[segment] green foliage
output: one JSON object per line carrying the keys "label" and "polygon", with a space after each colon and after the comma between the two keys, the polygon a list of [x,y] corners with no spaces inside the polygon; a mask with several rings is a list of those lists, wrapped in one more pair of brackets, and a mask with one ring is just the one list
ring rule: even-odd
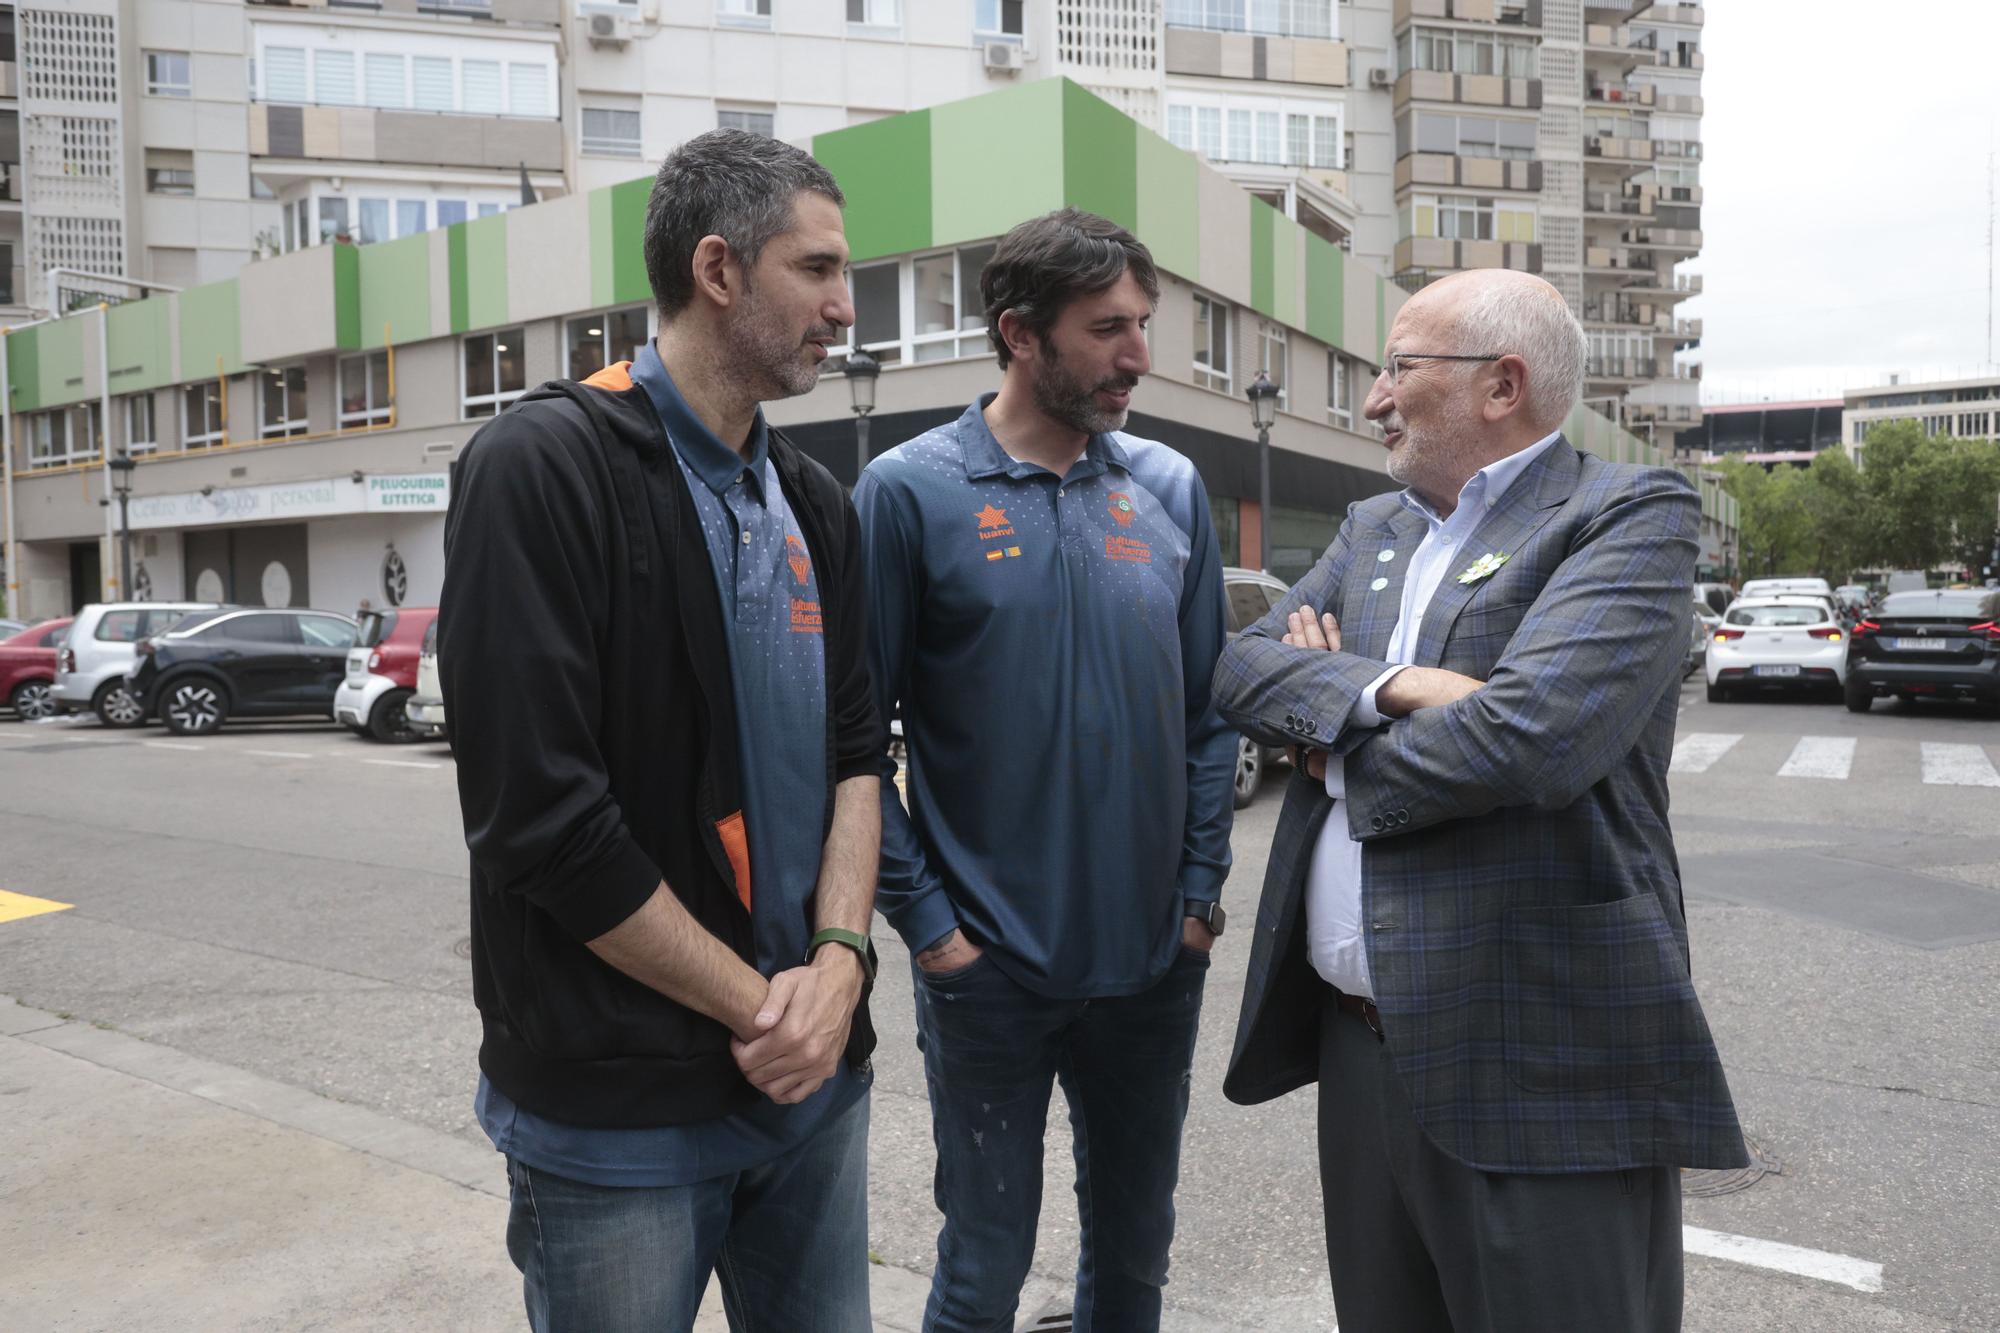
{"label": "green foliage", "polygon": [[1776,574],[1820,575],[1839,585],[1861,569],[1927,569],[1941,565],[1963,565],[1977,574],[1990,560],[2000,499],[2000,442],[1926,436],[1917,422],[1894,422],[1874,427],[1867,436],[1859,470],[1840,447],[1821,451],[1809,468],[1766,469],[1731,458],[1718,464],[1726,489],[1740,504],[1742,568],[1746,577]]}

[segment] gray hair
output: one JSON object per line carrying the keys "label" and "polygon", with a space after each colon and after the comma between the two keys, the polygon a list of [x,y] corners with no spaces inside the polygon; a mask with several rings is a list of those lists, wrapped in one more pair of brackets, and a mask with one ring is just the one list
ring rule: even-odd
{"label": "gray hair", "polygon": [[765,245],[794,226],[796,197],[804,192],[818,193],[844,208],[845,198],[830,172],[803,150],[781,141],[742,130],[719,129],[689,139],[667,156],[656,176],[649,201],[642,246],[649,280],[662,320],[673,317],[694,298],[692,263],[696,247],[708,235],[720,236],[746,271],[754,267]]}
{"label": "gray hair", "polygon": [[1518,283],[1484,283],[1468,295],[1455,313],[1457,326],[1468,350],[1519,355],[1528,367],[1527,421],[1545,432],[1559,428],[1581,399],[1588,348],[1584,330],[1564,299],[1552,288],[1530,293],[1522,291]]}

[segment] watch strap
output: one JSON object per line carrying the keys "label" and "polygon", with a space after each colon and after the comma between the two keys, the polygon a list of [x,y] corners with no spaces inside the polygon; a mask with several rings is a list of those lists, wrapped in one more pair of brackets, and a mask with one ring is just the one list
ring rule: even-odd
{"label": "watch strap", "polygon": [[860,959],[866,979],[871,982],[875,979],[876,971],[875,960],[871,941],[864,934],[836,927],[827,927],[819,930],[812,936],[807,952],[807,963],[811,962],[822,945],[831,943],[841,945],[854,951]]}

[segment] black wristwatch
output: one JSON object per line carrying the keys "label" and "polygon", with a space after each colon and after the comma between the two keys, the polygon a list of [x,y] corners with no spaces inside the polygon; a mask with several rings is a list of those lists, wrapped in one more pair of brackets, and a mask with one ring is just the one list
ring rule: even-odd
{"label": "black wristwatch", "polygon": [[1228,915],[1218,902],[1199,902],[1187,899],[1184,903],[1184,915],[1202,921],[1208,928],[1212,934],[1219,937],[1224,931]]}

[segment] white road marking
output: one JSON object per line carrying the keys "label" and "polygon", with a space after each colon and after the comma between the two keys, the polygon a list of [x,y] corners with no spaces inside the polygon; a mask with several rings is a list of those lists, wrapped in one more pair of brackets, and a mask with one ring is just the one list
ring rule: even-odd
{"label": "white road marking", "polygon": [[1848,1256],[1778,1242],[1683,1226],[1685,1252],[1830,1282],[1872,1294],[1883,1290],[1883,1265]]}
{"label": "white road marking", "polygon": [[1980,745],[1972,744],[1951,744],[1922,742],[1922,780],[1924,784],[2000,787],[2000,775]]}
{"label": "white road marking", "polygon": [[246,749],[243,753],[264,757],[271,757],[287,759],[312,759],[312,754],[305,752],[277,751],[272,750]]}
{"label": "white road marking", "polygon": [[152,740],[146,740],[141,743],[147,747],[186,751],[199,751],[206,748],[200,745]]}
{"label": "white road marking", "polygon": [[1781,777],[1844,780],[1849,778],[1857,743],[1855,738],[1805,736],[1798,741],[1787,761],[1777,773]]}
{"label": "white road marking", "polygon": [[1670,763],[1670,772],[1700,773],[1707,770],[1742,739],[1741,734],[1723,734],[1694,732],[1683,737],[1676,743]]}
{"label": "white road marking", "polygon": [[372,765],[431,770],[441,768],[440,764],[434,763],[380,759],[369,759],[362,761]]}

